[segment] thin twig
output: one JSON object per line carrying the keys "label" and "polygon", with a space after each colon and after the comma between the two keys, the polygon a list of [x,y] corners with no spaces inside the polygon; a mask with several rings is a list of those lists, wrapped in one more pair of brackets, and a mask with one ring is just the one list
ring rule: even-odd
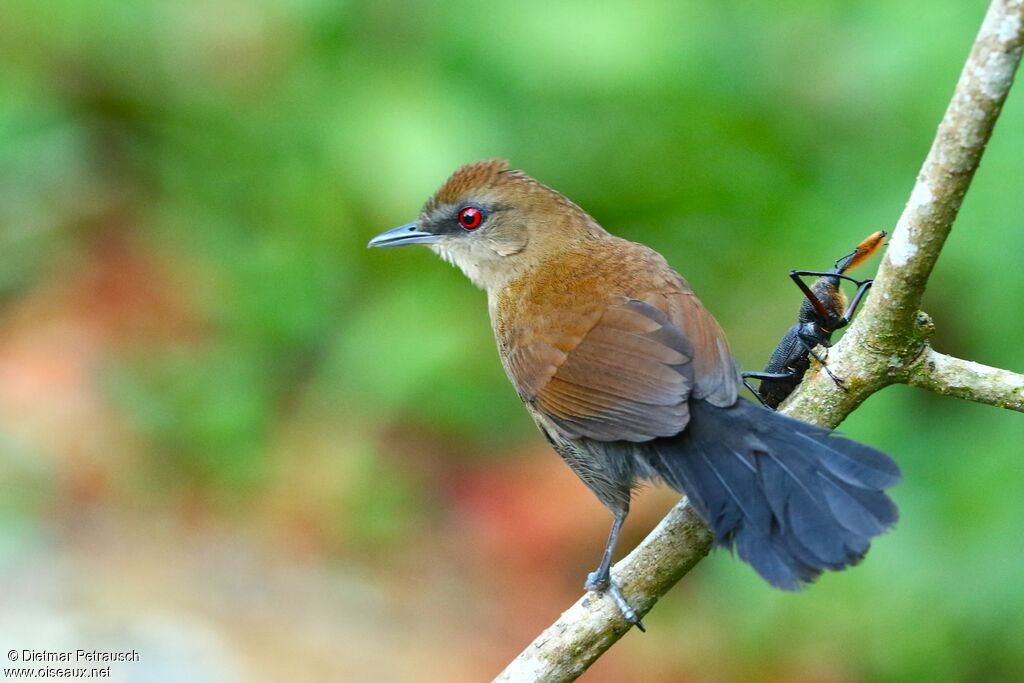
{"label": "thin twig", "polygon": [[929,347],[910,371],[908,383],[936,393],[1016,411],[1024,413],[1024,375],[1002,369],[992,367],[938,353]]}

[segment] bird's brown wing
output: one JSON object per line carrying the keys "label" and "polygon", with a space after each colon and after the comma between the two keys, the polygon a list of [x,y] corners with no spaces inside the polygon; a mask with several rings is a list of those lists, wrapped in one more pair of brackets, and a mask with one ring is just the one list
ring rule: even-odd
{"label": "bird's brown wing", "polygon": [[666,312],[670,320],[678,326],[694,347],[693,371],[694,378],[693,398],[706,400],[715,406],[728,407],[736,402],[742,381],[740,372],[732,355],[723,331],[715,319],[704,307],[685,282],[680,278],[684,291],[659,296],[653,303]]}
{"label": "bird's brown wing", "polygon": [[550,319],[544,330],[534,330],[506,349],[506,368],[520,395],[553,424],[567,438],[585,437],[603,441],[623,440],[639,442],[677,434],[685,428],[689,418],[688,398],[694,385],[693,346],[687,336],[659,307],[645,301],[623,297],[601,309]]}

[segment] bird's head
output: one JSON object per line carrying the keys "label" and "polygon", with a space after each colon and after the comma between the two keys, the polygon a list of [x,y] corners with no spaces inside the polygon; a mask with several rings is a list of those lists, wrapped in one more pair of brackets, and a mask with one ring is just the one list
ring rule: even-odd
{"label": "bird's head", "polygon": [[488,160],[461,166],[427,202],[416,220],[383,233],[372,239],[368,246],[375,247],[426,244],[443,258],[459,267],[476,285],[489,290],[499,289],[512,279],[534,267],[552,254],[607,234],[590,216],[562,195],[519,171],[508,170],[506,161]]}

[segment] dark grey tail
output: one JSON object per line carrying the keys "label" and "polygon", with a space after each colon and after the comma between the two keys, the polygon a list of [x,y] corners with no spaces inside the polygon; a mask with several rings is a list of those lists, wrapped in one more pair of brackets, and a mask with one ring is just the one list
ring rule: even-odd
{"label": "dark grey tail", "polygon": [[654,440],[649,462],[668,484],[687,494],[696,510],[715,532],[717,545],[733,549],[771,585],[792,591],[814,580],[825,569],[837,570],[857,563],[868,550],[871,538],[884,532],[897,521],[898,509],[884,491],[902,479],[897,464],[880,451],[831,434],[829,430],[800,422],[740,399],[732,408],[718,408],[702,400],[693,400],[689,426],[680,436]]}

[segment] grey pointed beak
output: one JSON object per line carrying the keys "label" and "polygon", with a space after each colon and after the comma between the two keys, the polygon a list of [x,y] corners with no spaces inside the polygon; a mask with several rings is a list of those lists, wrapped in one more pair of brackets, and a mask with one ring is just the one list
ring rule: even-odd
{"label": "grey pointed beak", "polygon": [[368,247],[388,247],[415,244],[434,244],[438,239],[437,235],[419,230],[414,222],[412,222],[389,230],[378,235],[369,241]]}

